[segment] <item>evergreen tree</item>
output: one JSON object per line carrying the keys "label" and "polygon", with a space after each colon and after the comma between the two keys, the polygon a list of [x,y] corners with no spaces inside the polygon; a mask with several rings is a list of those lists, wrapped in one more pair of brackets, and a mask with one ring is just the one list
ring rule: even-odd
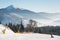
{"label": "evergreen tree", "polygon": [[24,32],[24,25],[22,23],[22,19],[21,21],[20,28],[20,32]]}

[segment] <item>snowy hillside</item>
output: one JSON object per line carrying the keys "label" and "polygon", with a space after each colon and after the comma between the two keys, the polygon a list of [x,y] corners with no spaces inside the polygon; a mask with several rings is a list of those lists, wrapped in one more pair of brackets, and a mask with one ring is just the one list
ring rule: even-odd
{"label": "snowy hillside", "polygon": [[37,34],[36,32],[36,34],[32,33],[33,34],[10,34],[12,35],[7,34],[3,35],[5,34],[0,34],[0,40],[60,40],[60,37],[58,36],[54,36],[54,38],[51,38],[50,35],[41,34]]}
{"label": "snowy hillside", "polygon": [[6,34],[13,34],[14,32],[5,26],[1,24],[0,25],[0,34],[3,34],[2,30],[3,31],[5,28],[6,30]]}
{"label": "snowy hillside", "polygon": [[5,29],[5,26],[1,24],[0,25],[0,40],[60,40],[60,36],[55,36],[54,34],[54,38],[51,38],[51,36],[46,34],[42,34],[34,33],[27,33],[17,34],[13,32],[8,28],[6,28],[6,34],[4,34],[3,35],[2,30]]}

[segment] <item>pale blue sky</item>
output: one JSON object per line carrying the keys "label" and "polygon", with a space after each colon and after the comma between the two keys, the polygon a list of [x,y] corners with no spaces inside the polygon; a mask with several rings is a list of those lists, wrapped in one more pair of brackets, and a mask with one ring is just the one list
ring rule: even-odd
{"label": "pale blue sky", "polygon": [[43,12],[56,13],[60,13],[60,0],[0,0],[0,9],[3,8],[4,8],[10,5],[14,5],[16,7],[26,9],[37,12]]}

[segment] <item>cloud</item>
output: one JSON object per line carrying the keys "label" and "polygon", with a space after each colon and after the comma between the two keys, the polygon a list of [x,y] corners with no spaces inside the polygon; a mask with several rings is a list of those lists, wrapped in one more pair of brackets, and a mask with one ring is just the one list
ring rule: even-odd
{"label": "cloud", "polygon": [[24,17],[18,14],[14,13],[10,14],[19,18],[24,18]]}

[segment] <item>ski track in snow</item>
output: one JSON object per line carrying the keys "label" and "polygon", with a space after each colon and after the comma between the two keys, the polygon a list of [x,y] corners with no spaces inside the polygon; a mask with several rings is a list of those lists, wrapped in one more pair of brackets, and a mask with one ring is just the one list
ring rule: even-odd
{"label": "ski track in snow", "polygon": [[3,28],[4,30],[4,26],[2,25],[0,25],[0,36],[0,40],[60,40],[60,36],[53,35],[54,37],[55,38],[51,38],[51,35],[43,34],[33,33],[31,33],[27,34],[29,33],[17,34],[15,33],[9,29],[6,29],[6,34],[4,34],[1,32]]}

